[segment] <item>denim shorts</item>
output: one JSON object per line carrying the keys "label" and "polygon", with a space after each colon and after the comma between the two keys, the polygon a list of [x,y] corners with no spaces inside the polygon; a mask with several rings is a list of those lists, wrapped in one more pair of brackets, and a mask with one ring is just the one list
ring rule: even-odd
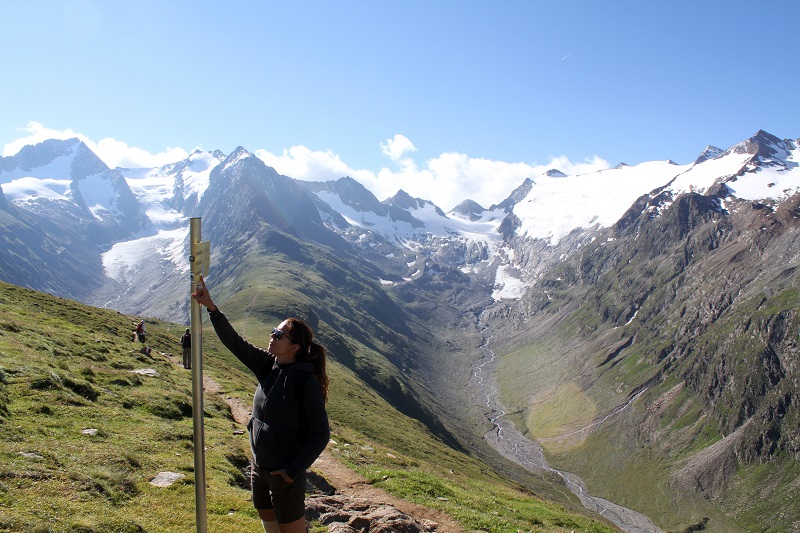
{"label": "denim shorts", "polygon": [[274,509],[278,523],[288,523],[293,522],[305,516],[305,498],[306,476],[305,470],[291,483],[286,483],[280,475],[273,475],[269,473],[272,469],[262,469],[253,464],[251,468],[251,477],[253,504],[257,510]]}

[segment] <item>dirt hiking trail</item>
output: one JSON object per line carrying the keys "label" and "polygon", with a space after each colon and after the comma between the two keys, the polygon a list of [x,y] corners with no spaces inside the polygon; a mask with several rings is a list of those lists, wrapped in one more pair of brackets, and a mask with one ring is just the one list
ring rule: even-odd
{"label": "dirt hiking trail", "polygon": [[[447,533],[467,533],[450,516],[443,512],[400,499],[379,488],[372,485],[362,476],[347,467],[326,449],[312,466],[312,470],[325,479],[334,488],[336,496],[355,502],[366,500],[375,505],[392,507],[420,522],[433,524],[432,531]],[[212,378],[203,375],[204,390],[205,394],[218,394],[229,406],[232,417],[245,433],[251,412],[249,405],[245,405],[239,399],[228,396],[222,386]],[[166,353],[163,355],[182,369],[183,367],[181,358],[172,354]]]}

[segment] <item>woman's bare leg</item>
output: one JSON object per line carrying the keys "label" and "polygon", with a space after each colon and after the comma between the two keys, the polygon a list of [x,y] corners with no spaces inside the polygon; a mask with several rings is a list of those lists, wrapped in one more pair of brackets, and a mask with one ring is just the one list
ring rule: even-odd
{"label": "woman's bare leg", "polygon": [[279,525],[281,533],[306,533],[306,522],[304,517],[289,523],[280,523]]}
{"label": "woman's bare leg", "polygon": [[261,518],[265,533],[280,533],[280,529],[278,524],[276,520],[276,515],[274,509],[259,509],[258,512],[260,518]]}

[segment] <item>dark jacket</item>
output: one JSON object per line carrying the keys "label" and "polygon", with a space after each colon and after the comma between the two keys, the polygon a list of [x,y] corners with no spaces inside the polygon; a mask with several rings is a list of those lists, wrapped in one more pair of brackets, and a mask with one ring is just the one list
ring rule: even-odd
{"label": "dark jacket", "polygon": [[[224,345],[244,364],[254,373],[259,383],[254,395],[252,418],[248,427],[254,463],[262,469],[276,470],[284,469],[291,478],[296,478],[309,467],[323,451],[330,437],[330,430],[321,387],[318,381],[313,375],[313,363],[301,362],[285,365],[280,363],[267,351],[248,342],[235,331],[223,313],[218,309],[209,313],[213,327]],[[294,386],[301,383],[304,390],[296,391]]]}

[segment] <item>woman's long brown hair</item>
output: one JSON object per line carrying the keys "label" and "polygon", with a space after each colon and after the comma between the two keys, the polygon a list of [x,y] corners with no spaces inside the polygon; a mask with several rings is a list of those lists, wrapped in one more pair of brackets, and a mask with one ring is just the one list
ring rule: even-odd
{"label": "woman's long brown hair", "polygon": [[326,371],[327,352],[325,347],[314,340],[312,329],[303,321],[297,318],[288,318],[286,321],[288,326],[290,339],[296,344],[300,345],[297,355],[297,362],[311,362],[314,366],[313,374],[320,383],[324,400],[327,402],[329,380]]}

